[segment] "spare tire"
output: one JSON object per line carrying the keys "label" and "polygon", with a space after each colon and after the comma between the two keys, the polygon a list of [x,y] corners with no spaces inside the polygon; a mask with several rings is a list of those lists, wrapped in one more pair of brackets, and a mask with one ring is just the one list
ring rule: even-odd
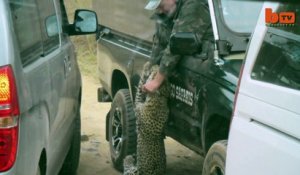
{"label": "spare tire", "polygon": [[120,89],[116,94],[113,100],[111,107],[109,121],[109,143],[112,161],[114,166],[117,170],[122,171],[123,169],[123,160],[127,155],[131,155],[136,153],[137,134],[136,131],[136,118],[133,109],[133,103],[131,99],[130,93],[128,89]]}

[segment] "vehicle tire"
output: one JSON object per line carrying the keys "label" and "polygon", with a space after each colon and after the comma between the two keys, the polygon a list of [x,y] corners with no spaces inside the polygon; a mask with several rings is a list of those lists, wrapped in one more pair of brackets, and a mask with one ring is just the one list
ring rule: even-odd
{"label": "vehicle tire", "polygon": [[227,144],[227,140],[222,140],[213,144],[209,150],[206,156],[204,161],[202,175],[224,175],[225,173],[225,168],[226,154]]}
{"label": "vehicle tire", "polygon": [[67,155],[65,159],[62,167],[59,174],[62,175],[75,175],[79,164],[80,155],[81,137],[81,123],[80,110],[79,110],[75,119],[75,123],[71,145]]}
{"label": "vehicle tire", "polygon": [[123,160],[127,155],[136,154],[136,142],[137,138],[136,129],[136,118],[133,109],[133,103],[131,99],[130,93],[128,89],[120,89],[116,94],[113,100],[111,107],[109,121],[109,141],[111,156],[112,161],[114,166],[117,170],[122,171],[123,169]]}

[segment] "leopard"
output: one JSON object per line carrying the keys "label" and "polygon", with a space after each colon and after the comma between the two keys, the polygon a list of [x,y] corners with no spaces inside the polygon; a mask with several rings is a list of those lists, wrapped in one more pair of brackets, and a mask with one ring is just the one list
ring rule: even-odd
{"label": "leopard", "polygon": [[139,175],[136,164],[135,161],[136,163],[135,155],[128,155],[124,158],[123,163],[124,172],[123,175]]}
{"label": "leopard", "polygon": [[142,91],[142,86],[148,81],[153,80],[159,69],[159,65],[154,65],[148,62],[144,66],[140,81],[138,85],[135,101],[135,109],[134,109],[136,117],[137,133],[137,145],[136,160],[136,164],[131,167],[126,164],[127,156],[124,160],[124,174],[129,174],[127,170],[136,170],[134,174],[145,175],[161,175],[165,174],[166,170],[166,158],[164,140],[165,137],[164,130],[167,123],[169,114],[168,101],[170,93],[170,86],[169,81],[165,80],[158,90],[152,93],[146,93]]}

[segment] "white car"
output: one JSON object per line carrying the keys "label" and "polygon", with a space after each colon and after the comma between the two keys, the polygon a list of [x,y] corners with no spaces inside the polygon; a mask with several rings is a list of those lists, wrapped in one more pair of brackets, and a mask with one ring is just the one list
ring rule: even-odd
{"label": "white car", "polygon": [[260,15],[258,23],[252,37],[241,76],[236,98],[233,117],[230,130],[228,143],[226,163],[226,175],[298,175],[300,172],[300,69],[300,7],[299,3],[266,2]]}

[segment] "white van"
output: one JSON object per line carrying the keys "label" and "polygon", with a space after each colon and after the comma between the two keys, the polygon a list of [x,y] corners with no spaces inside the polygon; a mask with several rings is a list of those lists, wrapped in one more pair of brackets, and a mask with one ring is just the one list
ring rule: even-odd
{"label": "white van", "polygon": [[300,3],[283,3],[269,2],[264,4],[257,26],[253,34],[240,80],[235,103],[235,108],[231,125],[228,144],[226,163],[226,175],[298,175],[300,172],[300,69]]}
{"label": "white van", "polygon": [[77,35],[95,33],[97,29],[97,18],[94,12],[86,10],[76,10],[74,24],[69,24],[64,5],[62,0],[0,0],[0,7],[0,128],[0,175],[55,175],[59,173],[71,175],[75,173],[78,166],[80,151],[80,127],[81,79],[74,48],[70,40],[69,35]]}

